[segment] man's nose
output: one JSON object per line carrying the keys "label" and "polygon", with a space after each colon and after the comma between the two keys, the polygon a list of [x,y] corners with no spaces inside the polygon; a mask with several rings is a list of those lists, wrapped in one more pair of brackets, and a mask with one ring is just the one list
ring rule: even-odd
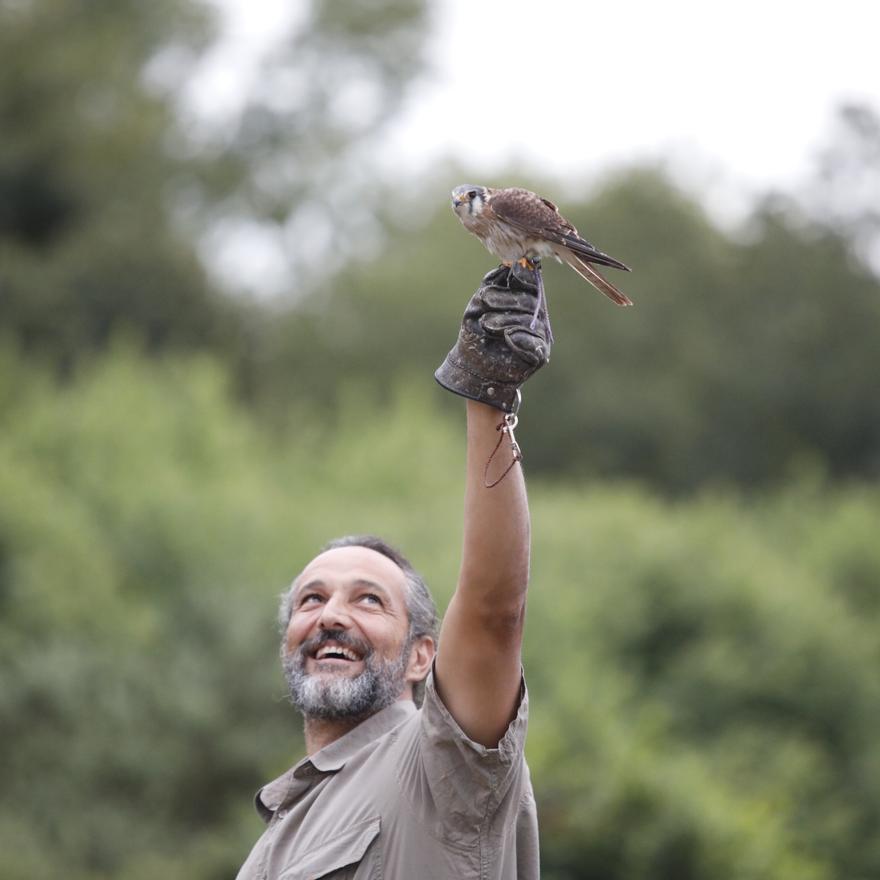
{"label": "man's nose", "polygon": [[319,628],[324,630],[337,629],[348,629],[351,625],[351,620],[347,605],[343,597],[336,595],[332,595],[324,604],[318,622]]}

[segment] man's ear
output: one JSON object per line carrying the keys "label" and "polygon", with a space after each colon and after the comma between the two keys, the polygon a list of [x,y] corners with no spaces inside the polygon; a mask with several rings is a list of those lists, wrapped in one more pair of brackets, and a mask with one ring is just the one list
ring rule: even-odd
{"label": "man's ear", "polygon": [[406,681],[412,683],[421,681],[427,676],[433,661],[436,651],[434,640],[429,636],[422,636],[415,641],[410,649],[406,674]]}

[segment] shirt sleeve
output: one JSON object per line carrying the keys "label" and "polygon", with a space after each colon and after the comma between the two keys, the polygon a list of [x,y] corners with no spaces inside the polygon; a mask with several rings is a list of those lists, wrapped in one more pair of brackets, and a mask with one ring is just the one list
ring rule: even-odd
{"label": "shirt sleeve", "polygon": [[514,820],[524,788],[528,785],[528,772],[525,765],[524,755],[528,710],[528,697],[524,679],[521,685],[519,706],[516,714],[496,748],[488,748],[472,740],[463,732],[437,694],[433,669],[426,680],[425,697],[421,711],[420,730],[412,752],[399,769],[399,779],[405,794],[419,817],[435,835],[460,846],[472,846],[479,837]]}

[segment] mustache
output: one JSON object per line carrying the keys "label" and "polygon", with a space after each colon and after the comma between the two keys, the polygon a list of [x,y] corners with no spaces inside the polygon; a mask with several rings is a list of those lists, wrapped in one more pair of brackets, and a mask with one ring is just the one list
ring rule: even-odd
{"label": "mustache", "polygon": [[296,654],[304,658],[312,656],[326,643],[331,641],[352,650],[360,656],[362,660],[368,660],[374,653],[373,647],[363,640],[357,638],[342,630],[320,630],[318,634],[304,641],[297,649]]}

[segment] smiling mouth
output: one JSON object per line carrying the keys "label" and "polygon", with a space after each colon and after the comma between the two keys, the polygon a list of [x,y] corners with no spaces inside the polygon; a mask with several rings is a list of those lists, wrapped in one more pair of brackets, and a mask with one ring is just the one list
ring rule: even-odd
{"label": "smiling mouth", "polygon": [[339,661],[354,662],[361,659],[355,652],[345,647],[336,645],[326,645],[319,648],[314,655],[314,659],[318,661],[333,660]]}

